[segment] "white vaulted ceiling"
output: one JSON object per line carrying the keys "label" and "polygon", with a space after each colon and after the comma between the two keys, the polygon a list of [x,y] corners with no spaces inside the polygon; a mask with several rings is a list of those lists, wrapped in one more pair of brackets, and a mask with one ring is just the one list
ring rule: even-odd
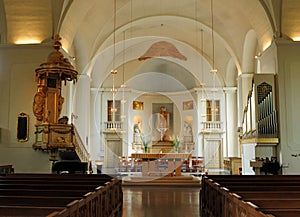
{"label": "white vaulted ceiling", "polygon": [[[126,70],[144,73],[149,66],[148,60],[144,61],[137,60],[153,43],[162,40],[170,42],[182,52],[188,56],[188,60],[180,62],[171,58],[158,60],[150,67],[153,72],[159,72],[161,65],[165,65],[170,61],[170,69],[182,69],[182,73],[190,73],[187,77],[189,86],[192,76],[199,81],[204,77],[197,74],[195,69],[190,68],[191,63],[202,61],[208,65],[212,65],[215,60],[215,67],[220,71],[219,78],[223,86],[232,86],[238,73],[250,70],[244,63],[245,53],[245,41],[250,37],[256,44],[255,53],[262,53],[271,43],[274,38],[284,37],[296,40],[300,39],[300,0],[213,0],[214,39],[211,31],[212,23],[211,0],[117,0],[117,11],[114,17],[114,0],[0,0],[0,28],[1,44],[40,43],[50,43],[56,33],[62,37],[63,47],[71,56],[75,56],[77,69],[82,73],[92,76],[94,82],[93,86],[101,85],[109,75],[109,71],[114,65],[120,69],[125,65]],[[203,32],[203,48],[201,44],[201,28]],[[116,18],[116,29],[114,29],[114,18]],[[177,80],[185,76],[179,76],[177,71]],[[116,37],[116,46],[112,45]],[[235,68],[235,70],[226,70],[229,68]],[[110,57],[115,53],[115,58]],[[213,53],[213,44],[215,48]]]}

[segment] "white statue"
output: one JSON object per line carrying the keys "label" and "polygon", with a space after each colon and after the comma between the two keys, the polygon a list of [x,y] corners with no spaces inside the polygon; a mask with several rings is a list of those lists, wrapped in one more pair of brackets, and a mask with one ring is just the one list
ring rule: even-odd
{"label": "white statue", "polygon": [[187,142],[193,142],[193,132],[191,124],[187,122],[184,122],[184,141]]}
{"label": "white statue", "polygon": [[140,122],[139,122],[135,124],[134,125],[134,130],[133,128],[134,132],[135,133],[141,134],[139,133],[141,133]]}
{"label": "white statue", "polygon": [[134,124],[133,131],[133,136],[134,134],[133,139],[134,141],[132,142],[141,143],[141,129],[140,122],[136,122],[138,123]]}

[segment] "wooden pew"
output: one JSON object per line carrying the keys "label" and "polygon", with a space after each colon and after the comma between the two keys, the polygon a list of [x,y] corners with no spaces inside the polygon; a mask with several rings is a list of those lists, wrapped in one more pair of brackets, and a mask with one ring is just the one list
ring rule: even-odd
{"label": "wooden pew", "polygon": [[215,175],[202,178],[202,188],[200,192],[200,209],[201,217],[230,216],[234,217],[243,216],[300,216],[300,176],[222,176]]}
{"label": "wooden pew", "polygon": [[265,210],[272,209],[298,209],[300,206],[300,199],[298,198],[291,198],[293,199],[287,198],[271,198],[265,197],[267,198],[257,198],[259,199],[253,198],[251,199],[251,203],[255,204],[256,206],[261,207]]}
{"label": "wooden pew", "polygon": [[37,189],[22,189],[21,191],[18,189],[0,189],[0,195],[3,196],[17,196],[15,195],[24,196],[68,196],[72,197],[77,196],[82,196],[87,193],[87,191],[83,189],[84,190],[71,189],[73,190],[64,190],[50,189],[46,189],[42,191]]}
{"label": "wooden pew", "polygon": [[55,196],[1,196],[0,194],[0,206],[33,206],[44,207],[48,206],[55,207],[63,207],[74,200],[78,200],[82,198],[80,197],[65,197],[59,196],[61,197]]}
{"label": "wooden pew", "polygon": [[68,180],[70,179],[75,180],[77,179],[82,180],[82,179],[87,180],[101,179],[102,180],[111,180],[113,177],[110,176],[105,174],[91,174],[83,176],[84,175],[78,174],[56,174],[38,173],[15,173],[11,174],[0,174],[0,178],[3,177],[7,178],[6,179],[10,178],[17,179],[17,178],[25,180],[28,179],[47,180],[52,179],[56,180],[59,179],[59,180],[63,179]]}
{"label": "wooden pew", "polygon": [[300,191],[235,191],[235,194],[240,195],[243,200],[248,199],[246,200],[250,200],[253,198],[286,198],[287,194],[289,198],[300,198]]}
{"label": "wooden pew", "polygon": [[0,165],[0,174],[7,174],[14,173],[14,169],[12,165]]}
{"label": "wooden pew", "polygon": [[300,216],[300,209],[286,209],[280,210],[282,209],[277,209],[271,210],[273,209],[264,210],[262,209],[263,212],[272,214],[273,215],[277,217],[296,217]]}
{"label": "wooden pew", "polygon": [[85,216],[89,217],[100,216],[121,216],[122,212],[122,193],[121,180],[113,178],[104,174],[98,175],[82,175],[74,174],[70,175],[40,174],[12,174],[10,175],[0,175],[0,216],[53,216],[60,217],[73,215],[76,216]]}
{"label": "wooden pew", "polygon": [[227,181],[237,180],[246,181],[244,180],[253,181],[257,180],[260,181],[275,181],[280,180],[278,181],[288,180],[292,181],[293,180],[300,180],[300,176],[298,175],[272,175],[266,176],[248,175],[232,175],[228,176],[224,175],[208,175],[210,176],[206,176],[210,179],[212,179],[217,182],[218,181],[226,182]]}
{"label": "wooden pew", "polygon": [[39,216],[46,216],[52,214],[50,213],[55,213],[61,211],[65,209],[65,207],[45,207],[27,206],[0,206],[0,216],[23,216],[21,217],[28,216],[34,217]]}

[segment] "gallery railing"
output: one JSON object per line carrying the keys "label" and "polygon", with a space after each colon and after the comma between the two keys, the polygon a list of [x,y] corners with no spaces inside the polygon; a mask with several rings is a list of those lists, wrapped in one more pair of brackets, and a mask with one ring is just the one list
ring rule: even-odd
{"label": "gallery railing", "polygon": [[82,141],[80,136],[75,126],[73,126],[74,134],[75,136],[73,138],[73,143],[75,147],[75,151],[79,158],[82,162],[87,162],[89,161],[89,157],[90,157],[88,152],[83,142]]}
{"label": "gallery railing", "polygon": [[121,131],[122,127],[122,124],[124,124],[120,121],[108,121],[104,122],[104,130],[105,132],[116,131]]}
{"label": "gallery railing", "polygon": [[219,121],[208,121],[200,123],[202,124],[202,131],[208,132],[221,131],[223,130],[223,122]]}

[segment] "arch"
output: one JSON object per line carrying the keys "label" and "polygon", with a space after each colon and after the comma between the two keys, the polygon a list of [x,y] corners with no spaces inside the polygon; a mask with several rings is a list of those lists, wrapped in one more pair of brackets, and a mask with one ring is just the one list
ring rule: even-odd
{"label": "arch", "polygon": [[7,27],[6,16],[5,9],[3,1],[0,1],[0,42],[2,43],[6,43]]}
{"label": "arch", "polygon": [[242,73],[253,73],[255,68],[254,56],[256,55],[257,47],[257,39],[256,34],[254,30],[250,30],[247,34],[244,41],[243,53],[242,64]]}

